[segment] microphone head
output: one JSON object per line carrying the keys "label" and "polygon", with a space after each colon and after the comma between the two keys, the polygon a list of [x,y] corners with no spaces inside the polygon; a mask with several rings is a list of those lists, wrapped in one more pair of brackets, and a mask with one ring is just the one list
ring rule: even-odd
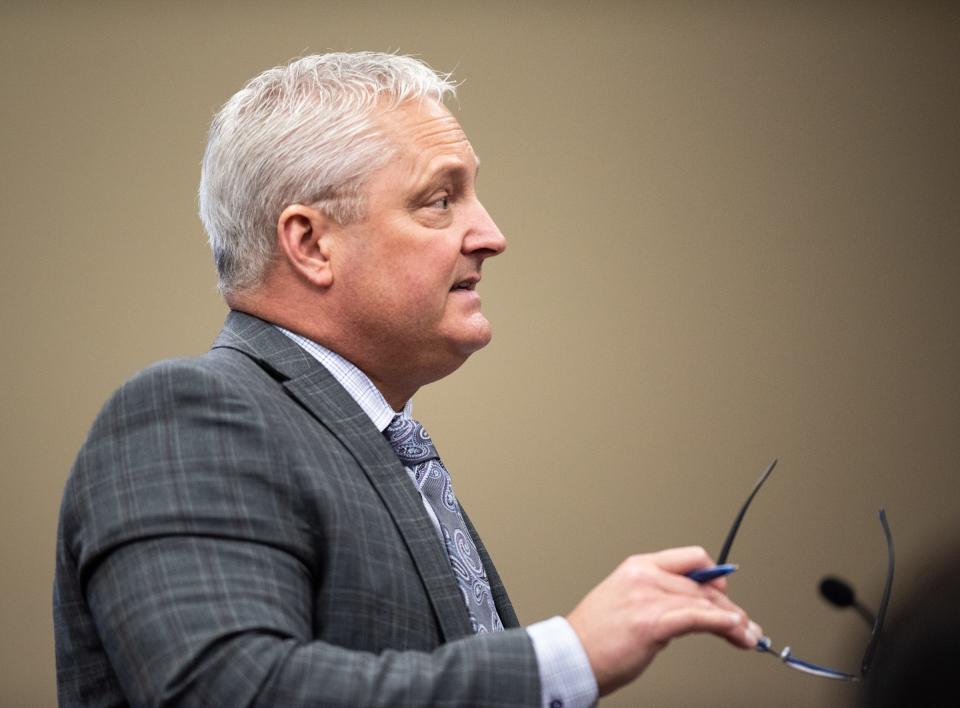
{"label": "microphone head", "polygon": [[850,585],[841,579],[831,576],[827,576],[822,579],[819,586],[820,593],[827,601],[836,606],[842,608],[848,607],[855,604],[855,595],[854,591]]}

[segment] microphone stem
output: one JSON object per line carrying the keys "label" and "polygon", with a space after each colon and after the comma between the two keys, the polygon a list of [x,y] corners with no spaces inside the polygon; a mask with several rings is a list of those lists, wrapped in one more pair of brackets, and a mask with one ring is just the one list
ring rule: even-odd
{"label": "microphone stem", "polygon": [[857,612],[872,629],[874,627],[876,619],[872,612],[860,603],[855,601],[852,606]]}

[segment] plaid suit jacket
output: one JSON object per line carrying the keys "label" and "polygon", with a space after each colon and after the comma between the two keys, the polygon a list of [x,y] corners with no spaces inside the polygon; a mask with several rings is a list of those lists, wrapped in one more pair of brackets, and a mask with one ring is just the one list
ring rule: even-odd
{"label": "plaid suit jacket", "polygon": [[102,410],[76,460],[64,493],[58,536],[54,605],[58,692],[61,706],[179,705],[186,706],[515,706],[540,704],[537,659],[488,555],[474,532],[507,632],[494,635],[471,636],[465,607],[441,543],[413,485],[388,443],[345,391],[322,366],[266,322],[233,311],[211,351],[201,357],[162,362],[143,371],[120,388]]}

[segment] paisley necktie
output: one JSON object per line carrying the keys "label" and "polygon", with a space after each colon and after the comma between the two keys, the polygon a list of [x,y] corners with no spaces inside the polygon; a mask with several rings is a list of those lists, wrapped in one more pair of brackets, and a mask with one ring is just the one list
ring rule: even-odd
{"label": "paisley necktie", "polygon": [[442,463],[429,435],[417,421],[397,415],[383,433],[402,462],[413,471],[416,486],[435,513],[453,572],[463,594],[473,632],[478,633],[503,631],[503,626],[496,609],[489,582],[477,549],[470,535],[453,491],[450,475]]}

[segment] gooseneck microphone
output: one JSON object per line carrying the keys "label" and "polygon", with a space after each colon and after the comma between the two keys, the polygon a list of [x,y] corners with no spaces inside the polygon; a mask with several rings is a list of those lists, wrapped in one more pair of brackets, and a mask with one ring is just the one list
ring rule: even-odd
{"label": "gooseneck microphone", "polygon": [[821,594],[828,602],[841,609],[851,607],[862,617],[869,627],[873,628],[875,621],[875,614],[857,600],[853,587],[842,579],[831,576],[826,576],[820,582],[819,589]]}

